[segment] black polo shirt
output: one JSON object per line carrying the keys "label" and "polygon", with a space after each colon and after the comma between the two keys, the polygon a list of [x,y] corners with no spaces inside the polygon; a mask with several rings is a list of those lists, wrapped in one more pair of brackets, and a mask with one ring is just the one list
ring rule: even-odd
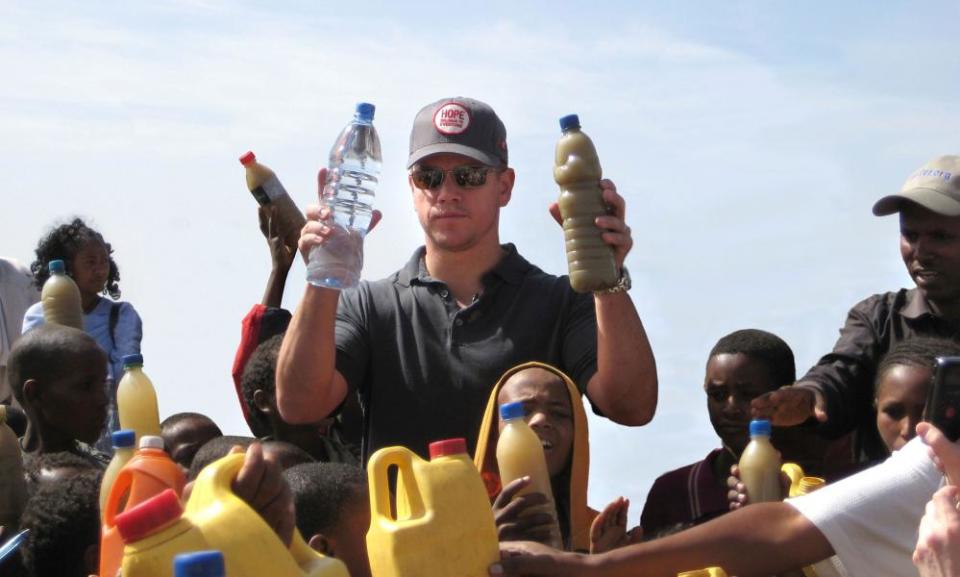
{"label": "black polo shirt", "polygon": [[430,278],[423,263],[424,247],[417,250],[406,266],[386,279],[361,283],[358,288],[341,292],[336,326],[337,368],[354,392],[358,394],[363,413],[363,462],[377,449],[400,444],[426,457],[428,444],[435,440],[465,436],[472,455],[488,396],[503,372],[527,360],[548,363],[566,372],[583,391],[596,370],[596,323],[593,296],[573,292],[567,278],[546,274],[520,256],[513,245],[507,243],[503,259],[483,277],[483,293],[469,306],[461,310],[443,282]]}

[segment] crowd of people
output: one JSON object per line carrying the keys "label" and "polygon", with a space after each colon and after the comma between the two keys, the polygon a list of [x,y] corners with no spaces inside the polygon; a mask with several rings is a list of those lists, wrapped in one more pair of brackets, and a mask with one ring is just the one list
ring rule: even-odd
{"label": "crowd of people", "polygon": [[[233,486],[287,542],[294,526],[314,550],[342,560],[353,577],[370,575],[365,536],[371,517],[364,463],[381,447],[402,445],[426,458],[430,441],[463,437],[487,488],[504,558],[489,568],[492,575],[666,575],[718,565],[734,576],[786,574],[834,556],[848,575],[959,575],[960,551],[960,448],[922,418],[937,357],[960,356],[960,156],[940,156],[912,173],[898,193],[882,198],[872,207],[876,216],[899,215],[901,254],[915,287],[871,296],[852,308],[834,349],[798,380],[792,348],[769,331],[749,327],[721,337],[707,355],[702,389],[719,445],[702,460],[662,475],[652,485],[637,527],[630,527],[626,498],[594,510],[587,502],[590,445],[585,398],[595,413],[623,426],[643,426],[655,416],[659,391],[654,354],[629,292],[631,280],[624,263],[634,243],[624,200],[611,180],[599,183],[609,212],[594,221],[615,258],[620,281],[614,286],[588,295],[572,291],[568,279],[543,272],[500,238],[499,212],[510,203],[516,174],[509,164],[506,129],[490,105],[458,96],[426,105],[414,119],[407,165],[413,202],[425,241],[393,275],[342,291],[309,285],[292,314],[281,305],[291,263],[339,233],[326,207],[310,205],[297,247],[281,232],[273,208],[261,206],[258,219],[273,262],[263,299],[245,316],[232,371],[237,402],[252,435],[226,437],[212,420],[199,412],[171,414],[161,424],[164,447],[189,478],[233,450],[247,454]],[[23,527],[31,531],[15,557],[0,560],[0,574],[80,576],[96,573],[100,532],[99,483],[110,454],[109,434],[118,429],[116,393],[124,355],[139,353],[143,327],[134,306],[120,300],[120,269],[104,236],[77,217],[41,238],[31,267],[0,259],[0,398],[19,438],[29,495],[16,522],[3,527],[2,541]],[[735,467],[749,440],[748,423],[766,417],[774,424],[772,442],[786,460],[828,481],[820,491],[781,502],[752,504]],[[547,501],[540,493],[523,493],[530,479],[501,483],[495,453],[500,427],[498,405],[522,402],[530,426],[541,440],[553,491],[555,516],[529,513]],[[61,259],[80,290],[85,330],[45,323],[39,293],[54,259]],[[563,551],[545,546],[554,516],[562,533]],[[561,223],[558,206],[548,210]]]}

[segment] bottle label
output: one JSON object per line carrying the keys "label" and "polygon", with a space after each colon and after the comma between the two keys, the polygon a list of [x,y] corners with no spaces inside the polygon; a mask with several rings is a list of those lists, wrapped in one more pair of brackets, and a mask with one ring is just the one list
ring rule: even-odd
{"label": "bottle label", "polygon": [[259,186],[250,191],[260,205],[265,205],[283,196],[287,196],[286,191],[276,176],[273,176]]}

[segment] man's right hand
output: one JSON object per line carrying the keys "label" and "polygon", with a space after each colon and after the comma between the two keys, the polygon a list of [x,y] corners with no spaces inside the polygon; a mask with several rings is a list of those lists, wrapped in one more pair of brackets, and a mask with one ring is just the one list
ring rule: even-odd
{"label": "man's right hand", "polygon": [[[322,205],[323,192],[328,172],[327,168],[321,168],[318,173],[318,199],[321,203],[308,205],[306,209],[306,223],[302,230],[298,245],[299,250],[306,263],[310,252],[314,246],[322,246],[336,230],[330,223],[332,216],[330,209]],[[373,230],[382,217],[382,213],[378,210],[373,210],[370,224],[367,233]]]}
{"label": "man's right hand", "polygon": [[769,419],[774,426],[792,426],[801,424],[813,416],[820,422],[825,422],[827,418],[825,403],[821,395],[812,388],[791,386],[787,386],[755,398],[751,403],[752,419]]}

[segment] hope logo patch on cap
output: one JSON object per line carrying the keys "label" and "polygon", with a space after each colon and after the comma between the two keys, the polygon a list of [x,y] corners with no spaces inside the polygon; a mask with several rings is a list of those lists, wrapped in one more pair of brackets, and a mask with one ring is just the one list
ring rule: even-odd
{"label": "hope logo patch on cap", "polygon": [[434,115],[433,120],[434,125],[437,131],[445,135],[456,135],[465,132],[471,123],[471,118],[469,110],[459,103],[452,102],[444,105],[438,109]]}

